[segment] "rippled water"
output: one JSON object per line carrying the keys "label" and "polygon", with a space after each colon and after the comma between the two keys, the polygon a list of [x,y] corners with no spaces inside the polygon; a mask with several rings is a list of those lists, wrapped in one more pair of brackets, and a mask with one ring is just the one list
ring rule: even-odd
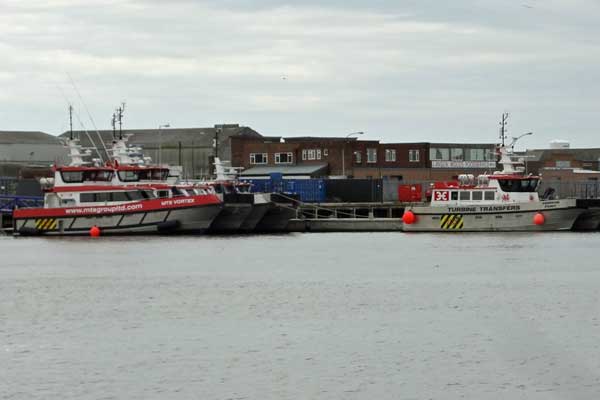
{"label": "rippled water", "polygon": [[0,238],[0,398],[155,399],[175,398],[190,399],[509,399],[598,398],[600,394],[600,264],[598,257],[600,234],[472,234],[450,235],[386,233],[366,233],[231,237],[147,237],[89,239]]}

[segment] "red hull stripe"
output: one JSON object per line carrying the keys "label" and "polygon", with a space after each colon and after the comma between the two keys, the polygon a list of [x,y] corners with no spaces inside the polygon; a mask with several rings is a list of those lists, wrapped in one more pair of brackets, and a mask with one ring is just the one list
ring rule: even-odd
{"label": "red hull stripe", "polygon": [[154,211],[166,211],[175,209],[186,208],[216,204],[221,204],[221,200],[216,195],[202,195],[198,196],[167,198],[138,201],[125,203],[118,205],[105,205],[61,208],[26,208],[14,210],[13,217],[15,219],[46,217],[75,217],[132,213]]}

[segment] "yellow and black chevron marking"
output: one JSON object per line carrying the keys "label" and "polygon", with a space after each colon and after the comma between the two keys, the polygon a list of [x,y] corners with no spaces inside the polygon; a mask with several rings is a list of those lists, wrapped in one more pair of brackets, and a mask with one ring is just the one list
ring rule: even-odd
{"label": "yellow and black chevron marking", "polygon": [[440,221],[440,225],[441,229],[450,230],[458,230],[462,229],[464,224],[463,217],[461,214],[446,214],[441,217]]}
{"label": "yellow and black chevron marking", "polygon": [[35,225],[36,229],[41,230],[54,230],[56,229],[58,224],[57,219],[53,218],[43,218],[41,219],[36,219],[35,221]]}

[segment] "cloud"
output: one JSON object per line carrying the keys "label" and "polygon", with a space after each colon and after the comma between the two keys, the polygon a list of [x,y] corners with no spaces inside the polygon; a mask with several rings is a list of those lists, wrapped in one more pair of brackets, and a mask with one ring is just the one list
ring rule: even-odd
{"label": "cloud", "polygon": [[[588,10],[599,10],[593,2],[580,0],[572,5],[554,0],[526,9],[501,2],[419,2],[415,4],[382,1],[366,4],[362,2],[316,2],[240,1],[210,2],[182,1],[36,1],[24,2],[0,0],[0,54],[6,55],[0,67],[0,80],[3,84],[0,116],[7,129],[37,129],[59,133],[64,103],[56,85],[73,101],[77,97],[65,73],[71,73],[93,112],[107,122],[113,106],[125,98],[130,104],[127,123],[140,127],[153,127],[158,110],[176,110],[178,126],[210,125],[226,120],[246,124],[268,134],[312,134],[364,130],[388,140],[444,140],[457,134],[482,140],[491,136],[484,129],[495,130],[497,114],[506,109],[529,113],[519,120],[525,131],[540,126],[556,136],[548,117],[558,109],[586,124],[578,133],[585,141],[593,130],[590,105],[597,102],[599,54],[595,40],[599,33]],[[28,107],[56,118],[18,120]]]}

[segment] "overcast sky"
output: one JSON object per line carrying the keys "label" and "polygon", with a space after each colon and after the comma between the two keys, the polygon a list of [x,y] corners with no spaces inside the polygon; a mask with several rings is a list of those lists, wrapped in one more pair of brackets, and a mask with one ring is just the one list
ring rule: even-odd
{"label": "overcast sky", "polygon": [[42,130],[56,135],[68,129],[67,103],[72,101],[86,128],[93,127],[75,89],[80,93],[99,129],[109,129],[112,111],[123,100],[127,101],[125,128],[153,128],[168,122],[174,127],[205,127],[220,123],[240,123],[267,135],[311,135],[342,136],[355,131],[364,131],[366,137],[389,142],[419,141],[496,142],[501,112],[511,112],[510,133],[516,135],[533,130],[535,134],[523,143],[523,147],[545,147],[551,139],[570,139],[572,147],[599,146],[600,54],[600,2],[595,0],[451,1],[402,0],[360,1],[345,0],[323,1],[227,0],[199,1],[51,0],[0,0],[0,130]]}

